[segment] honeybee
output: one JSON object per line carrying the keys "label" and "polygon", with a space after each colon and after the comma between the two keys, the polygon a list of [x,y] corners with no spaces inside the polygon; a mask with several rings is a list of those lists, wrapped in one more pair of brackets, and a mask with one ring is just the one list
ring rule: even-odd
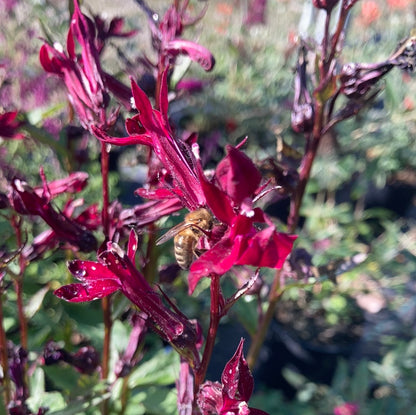
{"label": "honeybee", "polygon": [[183,269],[188,269],[196,256],[197,256],[195,249],[198,243],[199,239],[203,236],[204,232],[210,231],[213,226],[213,216],[206,208],[201,208],[186,214],[183,222],[173,227],[163,235],[156,241],[156,245],[159,245],[174,237],[174,251],[176,260],[179,266]]}

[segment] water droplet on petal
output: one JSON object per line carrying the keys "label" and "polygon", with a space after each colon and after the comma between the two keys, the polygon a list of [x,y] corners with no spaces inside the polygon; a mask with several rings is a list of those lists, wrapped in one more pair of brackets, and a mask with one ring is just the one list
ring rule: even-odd
{"label": "water droplet on petal", "polygon": [[86,270],[84,269],[77,269],[74,274],[77,279],[82,279],[86,274]]}

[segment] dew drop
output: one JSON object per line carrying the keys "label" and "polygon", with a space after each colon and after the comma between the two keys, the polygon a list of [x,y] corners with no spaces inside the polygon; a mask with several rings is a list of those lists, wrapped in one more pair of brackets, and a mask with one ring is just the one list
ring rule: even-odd
{"label": "dew drop", "polygon": [[80,279],[84,277],[85,277],[86,273],[86,270],[84,269],[79,269],[77,270],[76,270],[74,275],[75,275],[76,278]]}

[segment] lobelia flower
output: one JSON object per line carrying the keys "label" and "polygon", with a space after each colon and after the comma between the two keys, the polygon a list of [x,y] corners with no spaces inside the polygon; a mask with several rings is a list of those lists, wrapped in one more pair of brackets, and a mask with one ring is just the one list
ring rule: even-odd
{"label": "lobelia flower", "polygon": [[16,110],[11,112],[5,112],[2,114],[0,114],[0,137],[7,139],[22,139],[25,137],[23,133],[18,132],[19,128],[24,124],[16,120],[18,113]]}
{"label": "lobelia flower", "polygon": [[101,54],[105,46],[108,39],[112,37],[123,38],[129,38],[135,35],[139,31],[134,30],[123,32],[124,20],[123,18],[115,17],[108,23],[98,15],[93,16],[95,28],[96,26],[97,34],[95,41],[96,48],[99,54]]}
{"label": "lobelia flower", "polygon": [[119,290],[144,313],[151,328],[164,340],[168,342],[177,350],[180,355],[190,363],[191,367],[197,367],[199,363],[199,355],[197,350],[198,332],[194,324],[190,321],[177,309],[170,303],[171,308],[167,307],[162,301],[161,297],[150,285],[144,277],[137,269],[134,264],[137,247],[137,235],[131,230],[126,254],[116,243],[108,242],[106,248],[98,253],[98,262],[78,260],[68,262],[68,269],[81,282],[64,286],[55,291],[55,295],[67,301],[74,302],[84,302],[102,298],[114,292]]}
{"label": "lobelia flower", "polygon": [[385,76],[389,71],[395,67],[407,72],[414,72],[416,65],[416,36],[413,35],[400,42],[396,50],[386,61],[372,64],[356,63],[351,63],[344,65],[339,76],[341,84],[341,92],[349,98],[357,99],[361,98],[367,94],[381,78]]}
{"label": "lobelia flower", "polygon": [[197,395],[197,403],[203,415],[209,415],[213,414],[222,415],[267,415],[267,413],[261,410],[249,407],[248,402],[252,394],[254,386],[253,378],[243,354],[243,348],[244,340],[241,339],[234,356],[227,362],[222,373],[221,379],[221,383],[208,381],[201,385]]}
{"label": "lobelia flower", "polygon": [[117,377],[124,377],[128,375],[131,371],[133,367],[137,364],[142,357],[142,353],[137,353],[139,348],[143,341],[147,332],[147,328],[146,315],[142,315],[142,313],[134,313],[129,319],[132,326],[132,329],[130,333],[129,341],[124,353],[116,363],[115,366],[115,373]]}
{"label": "lobelia flower", "polygon": [[192,60],[200,64],[201,67],[207,71],[211,70],[215,63],[214,57],[208,49],[194,42],[180,38],[186,26],[191,26],[201,19],[205,13],[206,8],[197,16],[192,19],[189,15],[187,9],[189,5],[189,1],[176,1],[174,5],[170,6],[159,23],[159,16],[152,10],[148,6],[143,0],[136,0],[146,13],[152,33],[152,44],[159,58],[158,67],[163,69],[173,65],[178,55],[186,55]]}
{"label": "lobelia flower", "polygon": [[176,387],[178,395],[177,401],[178,411],[178,415],[192,415],[193,411],[194,395],[194,377],[189,365],[185,360],[181,359],[180,366],[179,378],[176,382]]}
{"label": "lobelia flower", "polygon": [[[68,97],[77,114],[82,125],[86,129],[90,129],[92,124],[107,129],[115,123],[118,111],[113,111],[107,116],[107,110],[110,99],[108,92],[111,77],[102,70],[99,59],[99,51],[96,45],[95,29],[92,21],[80,11],[77,0],[74,0],[74,11],[67,37],[67,54],[63,51],[61,46],[57,44],[53,46],[46,43],[41,47],[39,55],[41,64],[45,71],[59,76],[64,82],[68,91]],[[81,49],[80,55],[76,53],[76,41]],[[120,86],[118,81],[113,79],[114,86]]]}
{"label": "lobelia flower", "polygon": [[[75,202],[69,201],[64,211],[60,212],[53,207],[51,200],[55,195],[65,192],[73,193],[82,189],[86,184],[86,178],[85,173],[74,173],[67,178],[47,183],[43,176],[43,188],[32,188],[25,181],[18,179],[14,179],[10,185],[10,189],[8,197],[11,206],[18,214],[40,216],[50,227],[53,231],[48,231],[33,242],[43,254],[45,246],[49,247],[55,243],[57,238],[60,241],[66,242],[84,252],[89,252],[97,249],[97,242],[90,229],[95,229],[98,224],[97,220],[98,216],[93,214],[96,208],[92,207],[74,219],[70,218],[79,201]],[[28,251],[27,254],[29,258],[34,253]]]}
{"label": "lobelia flower", "polygon": [[291,123],[292,127],[295,132],[304,132],[308,133],[313,130],[314,120],[314,108],[312,103],[312,99],[308,90],[307,83],[307,76],[306,72],[307,66],[307,52],[304,46],[300,50],[296,69],[295,84],[295,89],[293,107],[291,115]]}
{"label": "lobelia flower", "polygon": [[[132,91],[138,114],[132,118],[126,120],[126,128],[130,136],[120,138],[110,137],[103,131],[93,127],[94,133],[97,137],[107,143],[118,145],[144,144],[151,147],[172,179],[172,184],[165,182],[166,186],[149,191],[144,190],[141,195],[151,194],[152,198],[167,199],[179,199],[183,206],[192,211],[204,206],[209,206],[214,216],[224,224],[217,228],[219,235],[215,238],[215,230],[208,250],[191,265],[189,276],[189,289],[192,293],[200,279],[212,273],[222,275],[234,265],[251,265],[257,267],[280,268],[291,250],[296,237],[277,232],[274,225],[261,209],[253,207],[256,198],[265,187],[260,185],[261,175],[252,161],[237,148],[227,146],[227,156],[218,164],[213,180],[208,180],[203,171],[198,156],[198,146],[194,140],[190,145],[174,136],[168,120],[167,76],[165,72],[160,93],[160,111],[152,108],[150,101],[136,83],[132,80]],[[258,230],[257,224],[263,224],[265,228]]]}

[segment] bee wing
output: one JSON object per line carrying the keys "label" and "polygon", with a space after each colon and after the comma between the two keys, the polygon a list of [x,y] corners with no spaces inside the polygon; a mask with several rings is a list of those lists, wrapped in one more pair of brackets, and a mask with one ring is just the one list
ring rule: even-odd
{"label": "bee wing", "polygon": [[170,229],[164,234],[156,240],[156,245],[160,245],[164,243],[170,239],[174,237],[180,232],[194,225],[190,222],[181,222],[175,226]]}

